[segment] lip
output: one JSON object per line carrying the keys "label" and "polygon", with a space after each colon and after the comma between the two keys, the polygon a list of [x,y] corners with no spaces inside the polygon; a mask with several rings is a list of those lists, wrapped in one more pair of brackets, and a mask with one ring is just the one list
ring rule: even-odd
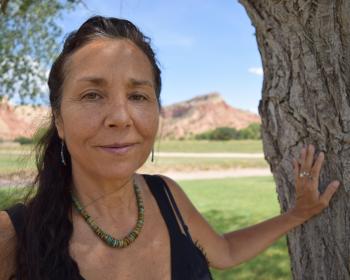
{"label": "lip", "polygon": [[136,146],[136,143],[117,143],[108,145],[101,146],[97,146],[104,151],[109,153],[122,155],[127,153],[131,150]]}

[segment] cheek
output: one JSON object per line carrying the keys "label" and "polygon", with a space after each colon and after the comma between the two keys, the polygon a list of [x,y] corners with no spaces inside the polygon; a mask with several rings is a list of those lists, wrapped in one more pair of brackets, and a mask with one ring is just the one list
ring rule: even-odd
{"label": "cheek", "polygon": [[138,129],[145,137],[150,138],[153,140],[157,134],[159,122],[159,113],[158,109],[152,108],[148,108],[148,110],[141,110],[137,112],[136,117],[135,125]]}
{"label": "cheek", "polygon": [[66,106],[62,113],[62,117],[64,124],[64,132],[68,141],[70,137],[75,139],[82,138],[79,140],[84,141],[84,138],[89,138],[87,137],[92,136],[98,127],[100,123],[101,113],[96,111],[92,114],[91,110],[86,110],[86,108],[79,108],[79,106]]}

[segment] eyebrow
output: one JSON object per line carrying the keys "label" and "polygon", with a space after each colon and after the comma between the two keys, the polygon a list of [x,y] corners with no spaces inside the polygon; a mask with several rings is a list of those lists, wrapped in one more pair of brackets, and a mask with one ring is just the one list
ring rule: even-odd
{"label": "eyebrow", "polygon": [[108,82],[104,79],[99,77],[91,76],[86,76],[88,77],[84,77],[80,79],[78,79],[78,82],[89,82],[96,85],[106,85],[107,83]]}
{"label": "eyebrow", "polygon": [[[85,77],[78,79],[78,82],[89,82],[98,85],[105,85],[108,83],[104,78],[92,76],[89,76]],[[148,80],[140,80],[132,78],[130,80],[129,78],[128,85],[131,86],[147,86],[153,88],[154,88],[154,86],[152,82]]]}
{"label": "eyebrow", "polygon": [[153,88],[154,88],[154,86],[152,82],[148,80],[139,80],[131,78],[128,83],[131,86],[147,86]]}

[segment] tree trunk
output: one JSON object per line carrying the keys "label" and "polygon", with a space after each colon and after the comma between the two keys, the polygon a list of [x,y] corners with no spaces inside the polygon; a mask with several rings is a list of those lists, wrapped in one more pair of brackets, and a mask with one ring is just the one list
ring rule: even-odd
{"label": "tree trunk", "polygon": [[310,143],[315,144],[319,151],[325,151],[326,159],[321,175],[320,184],[321,193],[331,180],[338,179],[343,183],[329,206],[323,213],[290,232],[287,237],[288,246],[291,259],[293,279],[342,280],[350,279],[350,205],[349,201],[350,187],[350,0],[240,0],[256,29],[256,38],[261,55],[264,72],[264,80],[259,110],[262,120],[262,130],[265,158],[269,163],[277,186],[278,198],[283,212],[292,206],[295,197],[292,157],[298,157],[302,145]]}

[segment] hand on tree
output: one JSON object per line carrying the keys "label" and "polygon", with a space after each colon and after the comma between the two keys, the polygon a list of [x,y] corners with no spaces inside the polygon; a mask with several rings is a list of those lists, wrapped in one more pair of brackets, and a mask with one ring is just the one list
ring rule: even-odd
{"label": "hand on tree", "polygon": [[320,172],[324,159],[324,154],[322,151],[315,160],[315,148],[313,145],[309,145],[301,150],[300,161],[293,160],[296,188],[296,198],[295,207],[290,210],[290,214],[295,217],[304,221],[321,212],[324,208],[328,207],[330,200],[337,190],[341,182],[335,180],[330,183],[321,195],[318,189]]}

